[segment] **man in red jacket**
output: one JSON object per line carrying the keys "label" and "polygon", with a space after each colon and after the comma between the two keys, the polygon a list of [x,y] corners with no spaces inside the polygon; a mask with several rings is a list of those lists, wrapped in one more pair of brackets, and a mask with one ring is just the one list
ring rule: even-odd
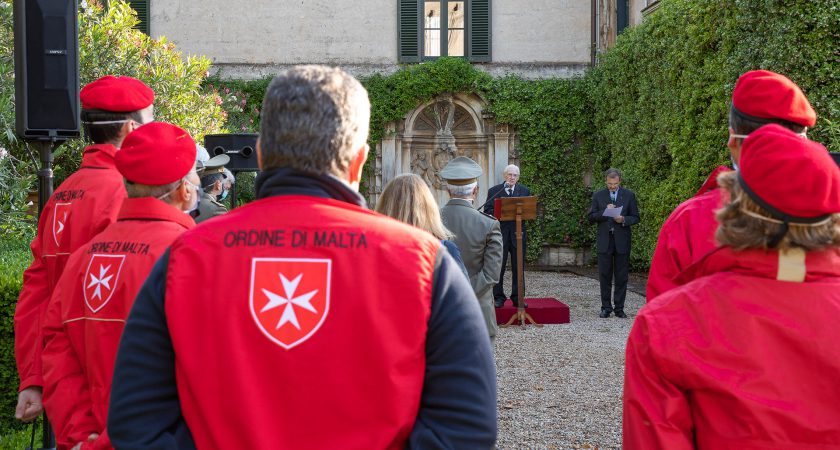
{"label": "man in red jacket", "polygon": [[122,204],[117,220],[71,255],[49,305],[44,330],[45,347],[43,352],[44,404],[55,431],[58,448],[70,448],[82,442],[81,448],[112,448],[105,429],[114,360],[123,327],[136,295],[155,262],[176,237],[195,225],[188,212],[195,208],[199,199],[198,178],[194,170],[196,147],[188,133],[174,125],[158,122],[146,125],[128,135],[116,157],[116,167],[125,178],[128,197]]}
{"label": "man in red jacket", "polygon": [[[695,196],[679,205],[671,214],[662,226],[650,268],[646,296],[647,301],[678,285],[674,280],[680,272],[715,248],[714,232],[717,225],[713,213],[722,206],[721,192],[716,185],[717,175],[728,168],[720,165],[709,177]],[[764,70],[755,70],[743,74],[738,80],[733,93],[730,111],[728,147],[736,170],[743,141],[745,137],[767,123],[775,123],[804,135],[807,128],[816,124],[816,114],[803,93],[797,85],[785,76]]]}
{"label": "man in red jacket", "polygon": [[740,172],[723,173],[718,179],[729,200],[717,216],[720,222],[715,236],[722,245],[682,273],[677,281],[682,284],[651,301],[639,313],[627,343],[624,395],[623,443],[626,450],[741,449],[839,449],[840,443],[840,329],[835,322],[840,315],[840,171],[823,146],[772,123],[752,133],[744,141],[740,159]]}
{"label": "man in red jacket", "polygon": [[85,148],[80,169],[65,180],[53,193],[40,215],[37,234],[31,245],[33,262],[24,273],[23,286],[14,314],[15,353],[20,381],[18,402],[14,416],[20,420],[31,421],[41,413],[42,380],[41,365],[41,354],[43,347],[42,323],[49,299],[70,254],[114,221],[126,195],[121,176],[114,166],[114,157],[125,136],[138,127],[153,120],[153,108],[154,92],[142,82],[130,77],[105,76],[83,87],[80,94],[82,108],[81,117],[86,136],[94,143]]}
{"label": "man in red jacket", "polygon": [[257,200],[204,223],[180,236],[154,267],[135,302],[124,331],[116,361],[107,432],[116,448],[289,449],[384,448],[493,448],[496,435],[496,386],[492,349],[477,300],[467,279],[435,236],[369,210],[357,191],[366,157],[370,107],[366,92],[359,82],[341,70],[319,66],[301,66],[282,73],[268,87],[262,109],[258,157],[262,170],[255,183]]}

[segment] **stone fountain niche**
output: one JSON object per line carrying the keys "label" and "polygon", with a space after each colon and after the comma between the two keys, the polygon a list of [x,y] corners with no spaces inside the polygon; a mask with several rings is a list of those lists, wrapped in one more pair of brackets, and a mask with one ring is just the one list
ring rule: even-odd
{"label": "stone fountain niche", "polygon": [[492,116],[483,112],[484,103],[478,96],[455,93],[447,93],[419,106],[398,122],[389,124],[384,138],[378,146],[368,185],[368,198],[373,207],[387,182],[402,173],[415,173],[425,180],[440,205],[445,204],[448,200],[445,181],[441,179],[439,173],[450,160],[458,156],[466,156],[476,161],[483,168],[483,174],[479,179],[479,194],[476,207],[484,202],[488,187],[502,182],[502,171],[506,165],[518,163],[514,149],[515,135],[503,124],[496,124]]}

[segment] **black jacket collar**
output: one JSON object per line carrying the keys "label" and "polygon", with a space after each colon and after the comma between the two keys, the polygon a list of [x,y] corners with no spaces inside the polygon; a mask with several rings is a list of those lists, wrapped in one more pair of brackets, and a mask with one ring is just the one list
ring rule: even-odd
{"label": "black jacket collar", "polygon": [[366,208],[366,203],[363,197],[357,192],[353,190],[344,182],[334,176],[326,174],[322,175],[304,172],[285,167],[273,169],[260,173],[255,180],[255,191],[258,199],[279,195],[305,195],[323,198],[329,198],[357,205]]}

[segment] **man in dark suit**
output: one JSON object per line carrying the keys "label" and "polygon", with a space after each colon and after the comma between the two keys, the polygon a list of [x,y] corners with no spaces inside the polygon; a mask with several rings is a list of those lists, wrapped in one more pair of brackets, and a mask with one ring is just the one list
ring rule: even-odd
{"label": "man in dark suit", "polygon": [[[621,173],[618,169],[610,168],[605,172],[607,188],[593,193],[591,206],[588,215],[590,221],[598,224],[597,236],[596,240],[601,298],[601,311],[599,317],[607,319],[613,311],[616,317],[625,318],[624,307],[629,269],[629,257],[631,249],[631,226],[639,223],[639,212],[634,192],[620,187]],[[605,209],[621,207],[619,215],[615,217],[604,216]],[[610,292],[614,275],[615,281],[612,304],[610,298]]]}
{"label": "man in dark suit", "polygon": [[[516,256],[517,251],[516,242],[516,221],[501,221],[500,223],[503,240],[503,253],[500,277],[498,282],[493,289],[495,308],[502,308],[507,297],[504,292],[504,276],[509,254],[511,263],[512,277],[512,292],[510,296],[514,306],[518,306],[517,261]],[[518,183],[520,171],[516,165],[508,165],[504,170],[503,175],[505,182],[491,187],[488,191],[487,197],[488,201],[484,208],[484,213],[493,215],[495,198],[518,197],[531,196],[530,190],[525,186]],[[524,221],[522,225],[523,237],[523,257],[527,249],[527,234]]]}

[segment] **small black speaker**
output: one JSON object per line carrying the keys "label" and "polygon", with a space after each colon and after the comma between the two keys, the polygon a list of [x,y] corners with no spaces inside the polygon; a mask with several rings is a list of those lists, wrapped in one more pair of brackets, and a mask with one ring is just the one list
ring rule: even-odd
{"label": "small black speaker", "polygon": [[230,157],[230,162],[225,166],[233,172],[244,171],[258,171],[259,169],[256,151],[256,145],[258,134],[243,133],[241,134],[214,134],[205,136],[204,145],[211,157],[226,154]]}
{"label": "small black speaker", "polygon": [[836,163],[840,166],[840,152],[830,152],[830,154]]}
{"label": "small black speaker", "polygon": [[79,117],[78,9],[77,1],[45,0],[15,0],[13,4],[14,32],[16,131],[19,136],[25,139],[48,139],[64,140],[80,136]]}

